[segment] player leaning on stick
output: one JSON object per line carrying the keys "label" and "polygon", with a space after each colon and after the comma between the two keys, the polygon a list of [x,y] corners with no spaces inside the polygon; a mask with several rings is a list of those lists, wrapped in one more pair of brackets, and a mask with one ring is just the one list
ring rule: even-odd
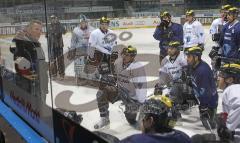
{"label": "player leaning on stick", "polygon": [[110,125],[109,112],[108,110],[109,106],[109,102],[114,103],[119,100],[123,100],[122,101],[125,106],[125,111],[124,113],[126,118],[129,123],[129,124],[134,125],[137,123],[136,118],[139,106],[145,101],[146,97],[146,75],[145,70],[143,65],[135,60],[135,58],[137,54],[137,49],[131,46],[127,46],[129,47],[123,49],[121,56],[122,54],[122,56],[115,61],[114,66],[114,70],[115,80],[116,84],[113,82],[108,85],[104,86],[104,88],[101,88],[97,93],[97,101],[101,119],[100,120],[94,127],[96,129],[102,128]]}
{"label": "player leaning on stick", "polygon": [[218,104],[218,95],[215,82],[213,77],[213,73],[210,67],[206,62],[201,59],[202,52],[203,50],[202,48],[197,46],[192,46],[194,47],[186,48],[184,52],[187,56],[187,62],[190,69],[190,77],[189,84],[192,88],[196,97],[198,98],[199,102],[200,120],[202,121],[203,125],[206,129],[212,129],[216,127],[215,121],[215,117],[216,111]]}

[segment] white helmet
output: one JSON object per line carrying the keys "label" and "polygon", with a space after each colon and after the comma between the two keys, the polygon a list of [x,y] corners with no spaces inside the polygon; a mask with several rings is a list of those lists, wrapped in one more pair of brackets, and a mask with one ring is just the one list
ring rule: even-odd
{"label": "white helmet", "polygon": [[29,62],[26,58],[22,57],[18,57],[15,61],[15,64],[17,72],[19,72],[21,74],[26,74],[24,75],[29,74],[30,74],[30,70],[31,66],[30,60]]}
{"label": "white helmet", "polygon": [[79,17],[79,21],[80,23],[83,22],[88,22],[88,20],[85,15],[80,15]]}

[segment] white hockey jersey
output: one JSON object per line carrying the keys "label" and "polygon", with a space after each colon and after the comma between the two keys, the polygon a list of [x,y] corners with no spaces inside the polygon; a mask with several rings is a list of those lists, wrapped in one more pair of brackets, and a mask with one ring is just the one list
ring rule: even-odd
{"label": "white hockey jersey", "polygon": [[191,23],[187,22],[186,22],[183,27],[184,37],[184,48],[189,47],[190,47],[200,44],[204,44],[205,40],[204,29],[202,25],[199,21],[196,20]]}
{"label": "white hockey jersey", "polygon": [[222,18],[218,18],[214,20],[211,25],[210,30],[210,34],[214,34],[219,33],[222,31],[223,25],[227,24],[226,23],[226,21],[223,21]]}
{"label": "white hockey jersey", "polygon": [[239,143],[240,141],[240,95],[239,97],[240,89],[240,84],[234,84],[229,86],[224,90],[222,98],[222,102],[223,112],[229,113],[228,114],[228,116],[226,124],[227,128],[232,131],[235,131],[235,138],[234,142]]}
{"label": "white hockey jersey", "polygon": [[[182,67],[187,65],[187,61],[185,56],[183,52],[181,51],[175,60],[170,60],[170,56],[166,56],[163,60],[160,67],[159,73],[159,77],[160,83],[165,85],[166,84],[170,81],[174,81],[179,80],[182,74]],[[167,76],[169,77],[166,77]]]}
{"label": "white hockey jersey", "polygon": [[[91,49],[90,54],[89,52],[90,57],[92,55],[95,49],[99,51],[106,54],[111,54],[114,46],[117,44],[116,41],[111,34],[114,34],[112,30],[109,30],[105,33],[104,33],[99,29],[97,29],[93,31],[90,35],[89,42],[89,46]],[[96,48],[94,49],[92,48]],[[112,40],[113,39],[115,40]]]}
{"label": "white hockey jersey", "polygon": [[90,33],[94,30],[94,28],[90,26],[87,27],[89,28],[82,30],[80,27],[80,26],[76,27],[75,27],[72,33],[71,44],[71,48],[78,48],[87,47],[88,45]]}
{"label": "white hockey jersey", "polygon": [[133,99],[134,99],[142,103],[146,100],[147,94],[147,86],[146,73],[144,67],[141,63],[135,61],[126,67],[123,67],[123,59],[121,58],[119,58],[115,61],[114,68],[115,66],[114,70],[117,76],[117,83],[119,84],[126,89],[127,89],[129,94],[127,95],[129,96]]}

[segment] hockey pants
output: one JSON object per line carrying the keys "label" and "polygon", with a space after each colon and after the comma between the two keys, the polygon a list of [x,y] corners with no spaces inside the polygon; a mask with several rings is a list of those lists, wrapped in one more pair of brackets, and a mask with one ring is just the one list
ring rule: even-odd
{"label": "hockey pants", "polygon": [[114,103],[117,101],[122,100],[124,105],[125,105],[125,111],[124,113],[126,118],[130,125],[131,124],[135,124],[136,122],[136,118],[140,104],[141,103],[137,103],[139,102],[132,99],[131,99],[126,95],[117,89],[116,87],[112,86],[105,86],[105,87],[97,92],[97,101],[100,114],[100,117],[108,117],[109,115],[109,109],[108,111],[109,106],[109,102]]}
{"label": "hockey pants", "polygon": [[56,47],[52,49],[50,57],[51,57],[51,59],[50,72],[53,77],[56,77],[58,72],[59,74],[62,78],[65,74],[64,56],[63,55],[63,48],[57,47]]}

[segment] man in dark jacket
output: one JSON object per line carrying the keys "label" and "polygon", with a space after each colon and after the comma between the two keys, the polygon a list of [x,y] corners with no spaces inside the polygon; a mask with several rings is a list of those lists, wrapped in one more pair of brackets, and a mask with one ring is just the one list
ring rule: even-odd
{"label": "man in dark jacket", "polygon": [[[29,91],[33,94],[41,95],[43,101],[45,102],[45,98],[47,93],[48,93],[48,77],[47,73],[48,67],[47,63],[45,61],[45,57],[43,49],[42,50],[41,45],[38,41],[42,33],[42,22],[37,20],[32,20],[27,26],[24,30],[18,32],[16,36],[14,37],[13,42],[15,43],[16,47],[17,48],[12,48],[10,49],[11,51],[14,55],[15,69],[17,74],[16,79],[16,84],[23,89]],[[34,89],[38,91],[33,90],[32,86],[30,85],[34,85]]]}
{"label": "man in dark jacket", "polygon": [[64,45],[63,43],[63,39],[62,35],[66,33],[65,29],[64,28],[61,24],[56,16],[52,15],[51,18],[51,23],[48,28],[48,40],[49,52],[51,63],[50,68],[50,72],[53,78],[55,78],[57,77],[57,73],[59,73],[60,78],[63,79],[65,75],[65,69],[64,62],[63,49]]}
{"label": "man in dark jacket", "polygon": [[165,56],[167,56],[167,48],[169,44],[170,41],[181,41],[179,42],[183,43],[183,29],[182,25],[175,23],[171,21],[171,16],[169,12],[165,11],[160,14],[161,22],[156,28],[154,33],[153,36],[156,40],[160,41],[159,44],[160,52],[159,59],[160,65],[162,60]]}

